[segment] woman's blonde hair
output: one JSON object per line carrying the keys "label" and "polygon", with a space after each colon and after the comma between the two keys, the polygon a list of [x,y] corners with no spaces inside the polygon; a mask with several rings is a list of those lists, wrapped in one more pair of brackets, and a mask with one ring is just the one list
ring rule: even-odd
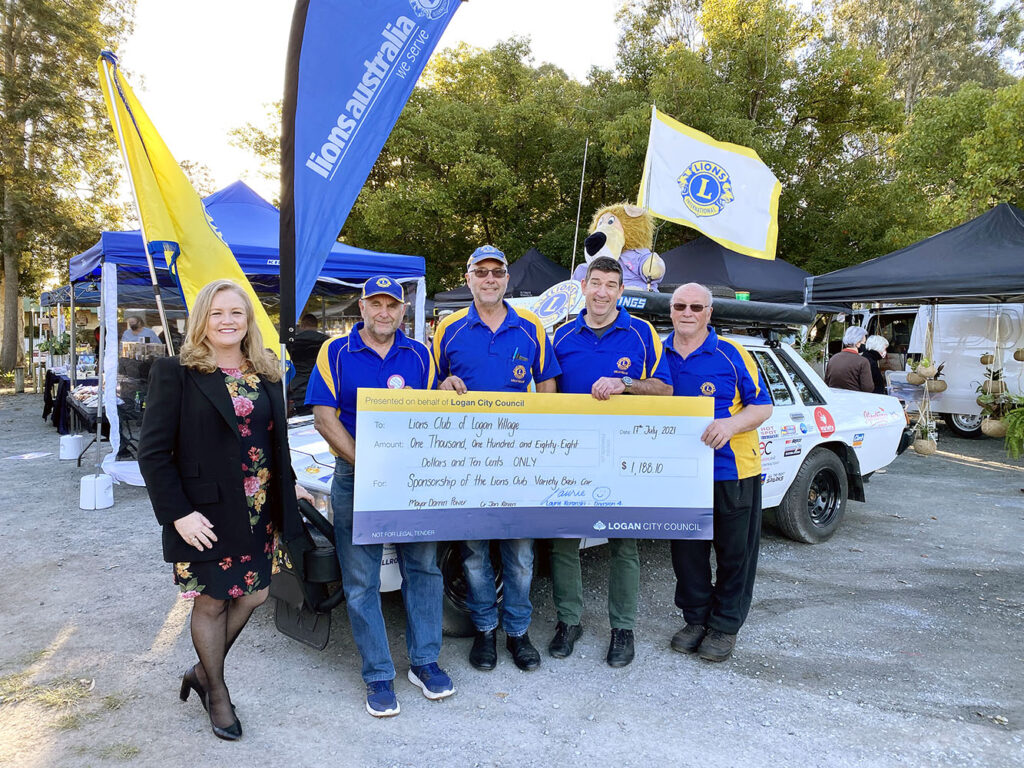
{"label": "woman's blonde hair", "polygon": [[281,377],[280,364],[274,354],[265,348],[261,333],[256,322],[253,304],[248,294],[234,280],[222,279],[209,283],[200,290],[193,304],[187,323],[186,337],[180,352],[181,364],[207,374],[213,372],[218,368],[213,347],[206,338],[207,327],[214,297],[223,290],[233,290],[241,299],[246,312],[247,332],[241,343],[242,354],[257,374],[271,381],[279,381]]}

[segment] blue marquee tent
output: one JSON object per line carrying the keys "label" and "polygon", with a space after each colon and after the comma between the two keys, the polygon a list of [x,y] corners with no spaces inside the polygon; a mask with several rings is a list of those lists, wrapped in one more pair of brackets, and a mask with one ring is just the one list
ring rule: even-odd
{"label": "blue marquee tent", "polygon": [[[279,271],[279,211],[242,182],[238,181],[203,199],[207,211],[246,274],[250,276],[256,290],[276,291]],[[361,282],[376,274],[386,274],[398,280],[425,277],[425,262],[423,257],[376,252],[336,243],[319,277],[354,283]],[[98,276],[101,261],[117,264],[119,271],[119,283],[149,282],[148,269],[140,230],[123,232],[103,232],[99,241],[92,247],[71,259],[71,281],[78,281],[90,276]],[[174,284],[159,258],[156,267],[164,274],[159,276],[161,284],[170,286]]]}

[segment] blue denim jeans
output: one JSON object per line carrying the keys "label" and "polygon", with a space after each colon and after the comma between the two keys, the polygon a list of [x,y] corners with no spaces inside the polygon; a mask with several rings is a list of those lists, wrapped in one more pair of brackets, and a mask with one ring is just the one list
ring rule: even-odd
{"label": "blue denim jeans", "polygon": [[[503,601],[501,624],[507,634],[516,637],[528,632],[533,608],[530,599],[534,557],[533,540],[529,539],[500,540],[503,575]],[[474,624],[478,631],[488,631],[498,627],[498,613],[494,571],[491,563],[489,541],[465,541],[463,545],[464,569],[469,591],[467,603]]]}
{"label": "blue denim jeans", "polygon": [[[380,600],[380,574],[383,544],[353,545],[352,540],[354,469],[346,460],[337,457],[331,493],[337,554],[342,572],[343,584],[353,636],[362,659],[362,676],[365,682],[392,680],[395,676]],[[437,548],[434,542],[396,544],[398,562],[402,577],[402,592],[407,621],[406,642],[409,659],[412,665],[423,665],[438,661],[442,639],[442,612],[443,590],[442,576],[437,564]]]}

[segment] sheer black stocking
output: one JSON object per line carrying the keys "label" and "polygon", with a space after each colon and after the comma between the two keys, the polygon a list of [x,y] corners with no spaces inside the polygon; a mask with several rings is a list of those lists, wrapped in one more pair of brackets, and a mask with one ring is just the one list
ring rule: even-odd
{"label": "sheer black stocking", "polygon": [[253,611],[266,600],[268,593],[266,588],[252,594],[229,600],[218,600],[201,594],[195,598],[191,622],[191,635],[200,663],[196,665],[196,675],[208,694],[211,719],[219,727],[228,727],[233,723],[235,716],[231,705],[230,696],[224,680],[224,662],[226,655],[248,621]]}

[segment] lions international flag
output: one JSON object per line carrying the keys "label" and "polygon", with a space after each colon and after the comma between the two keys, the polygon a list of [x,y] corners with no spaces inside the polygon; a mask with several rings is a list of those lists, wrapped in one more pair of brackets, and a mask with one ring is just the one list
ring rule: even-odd
{"label": "lions international flag", "polygon": [[162,253],[168,268],[177,281],[187,307],[191,307],[199,290],[215,279],[231,279],[241,286],[253,301],[257,323],[266,344],[272,347],[278,333],[230,249],[216,229],[200,198],[166,146],[121,73],[115,55],[103,51],[98,61],[100,82],[111,123],[129,169],[142,224],[142,231],[151,255]]}
{"label": "lions international flag", "polygon": [[663,114],[653,107],[649,142],[638,202],[657,217],[694,228],[729,249],[753,257],[774,260],[778,233],[777,216],[781,184],[751,148],[718,141]]}

